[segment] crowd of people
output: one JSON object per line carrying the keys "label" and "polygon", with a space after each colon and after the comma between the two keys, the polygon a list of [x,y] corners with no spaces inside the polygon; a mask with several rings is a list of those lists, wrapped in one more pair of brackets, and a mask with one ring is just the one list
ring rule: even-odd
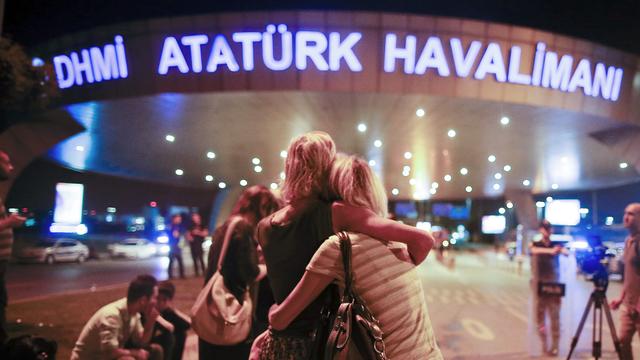
{"label": "crowd of people", "polygon": [[[138,275],[129,285],[126,296],[102,307],[87,321],[74,346],[71,359],[182,359],[186,337],[194,319],[173,306],[176,288],[172,281],[174,263],[178,268],[180,278],[185,276],[180,242],[183,237],[190,246],[196,275],[203,274],[205,285],[218,273],[223,277],[224,287],[234,301],[240,304],[250,301],[252,306],[251,328],[244,340],[231,344],[208,341],[199,333],[198,352],[201,359],[252,359],[257,360],[314,359],[323,345],[321,333],[328,331],[325,311],[341,301],[336,294],[351,285],[355,295],[367,308],[382,334],[384,359],[443,359],[432,327],[421,281],[415,267],[423,262],[434,245],[434,238],[427,232],[387,218],[387,198],[384,188],[365,160],[356,156],[338,153],[331,137],[324,132],[314,131],[295,137],[288,148],[281,194],[276,194],[264,186],[252,186],[242,192],[226,221],[212,232],[212,242],[205,267],[202,243],[209,234],[199,214],[191,214],[189,229],[183,230],[182,215],[173,216],[169,229],[169,257],[168,280],[160,282],[150,275]],[[632,359],[630,343],[634,332],[640,331],[640,260],[638,246],[640,239],[640,204],[632,204],[625,210],[624,225],[630,232],[625,248],[625,264],[627,268],[622,296],[611,303],[613,310],[622,307],[620,336],[624,359]],[[536,319],[544,350],[549,355],[558,355],[560,297],[538,296],[536,302]],[[551,225],[544,221],[540,226],[541,240],[531,245],[536,281],[558,282],[557,256],[564,251],[550,242]],[[0,254],[9,230],[23,219],[0,218]],[[334,234],[346,231],[351,247],[349,270],[343,267],[344,239]],[[12,340],[15,348],[48,344],[30,336]],[[0,292],[3,326],[6,301]],[[551,346],[548,345],[547,314],[550,319]],[[0,171],[8,160],[0,154]],[[0,257],[0,276],[6,265]],[[346,285],[347,276],[355,281]]]}

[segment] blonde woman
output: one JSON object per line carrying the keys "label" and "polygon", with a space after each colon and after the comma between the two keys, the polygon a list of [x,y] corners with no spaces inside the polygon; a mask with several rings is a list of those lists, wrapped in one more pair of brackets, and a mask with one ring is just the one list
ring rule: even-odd
{"label": "blonde woman", "polygon": [[[421,282],[415,269],[417,258],[420,262],[427,254],[414,246],[410,247],[412,233],[422,231],[386,219],[387,209],[387,199],[382,185],[364,160],[353,156],[343,156],[336,159],[330,178],[330,186],[341,200],[335,206],[365,209],[376,214],[376,218],[367,218],[366,222],[385,229],[378,232],[387,235],[395,233],[397,237],[392,241],[386,242],[363,234],[351,233],[352,251],[352,266],[355,290],[380,322],[389,359],[442,359],[432,328]],[[269,318],[272,328],[276,331],[287,328],[299,315],[334,280],[343,288],[344,276],[339,239],[331,235],[320,247],[307,266],[304,274],[289,296],[270,311]],[[409,239],[401,237],[409,234]]]}
{"label": "blonde woman", "polygon": [[[305,272],[307,265],[325,239],[340,230],[348,230],[387,240],[398,238],[405,239],[415,263],[421,263],[433,245],[433,239],[425,232],[381,218],[369,209],[344,203],[330,203],[328,179],[336,156],[335,144],[328,133],[313,131],[294,138],[290,144],[285,162],[285,178],[282,191],[286,206],[260,222],[257,229],[257,238],[262,248],[270,282],[276,303],[282,303],[292,291]],[[314,292],[314,297],[310,298],[283,327],[270,331],[260,338],[261,347],[260,358],[264,360],[309,359],[315,352],[312,339],[320,321],[324,296],[318,296],[325,287]]]}

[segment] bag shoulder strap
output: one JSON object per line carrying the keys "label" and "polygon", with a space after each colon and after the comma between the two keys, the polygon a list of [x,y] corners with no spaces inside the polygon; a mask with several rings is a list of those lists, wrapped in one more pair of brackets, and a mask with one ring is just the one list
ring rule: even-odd
{"label": "bag shoulder strap", "polygon": [[344,277],[345,287],[343,297],[347,297],[353,298],[352,279],[352,263],[351,265],[352,248],[351,241],[349,235],[345,231],[341,231],[337,234],[340,241],[340,245],[342,257],[344,272]]}
{"label": "bag shoulder strap", "polygon": [[232,234],[236,224],[242,219],[238,216],[233,216],[230,220],[224,236],[223,243],[220,254],[218,259],[217,268],[217,272],[221,271],[222,265],[227,252]]}

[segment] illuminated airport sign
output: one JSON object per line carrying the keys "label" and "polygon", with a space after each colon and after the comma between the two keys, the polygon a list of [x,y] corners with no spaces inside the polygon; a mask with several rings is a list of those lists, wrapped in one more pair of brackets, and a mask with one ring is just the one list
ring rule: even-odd
{"label": "illuminated airport sign", "polygon": [[[323,72],[361,72],[366,70],[358,54],[358,45],[366,41],[374,41],[382,50],[381,69],[374,70],[392,74],[401,71],[406,75],[421,76],[431,73],[444,77],[468,78],[478,80],[491,78],[498,82],[553,89],[565,92],[581,92],[585,95],[615,101],[619,99],[624,69],[585,58],[576,58],[569,54],[560,54],[547,48],[547,44],[538,42],[533,57],[524,58],[522,46],[514,45],[504,50],[499,42],[473,40],[465,47],[460,38],[454,37],[447,39],[437,36],[422,38],[412,35],[401,35],[391,32],[384,33],[381,41],[377,38],[366,39],[361,32],[326,32],[303,30],[293,32],[284,24],[268,24],[264,31],[235,32],[229,35],[205,33],[163,37],[160,51],[152,66],[155,76],[225,72],[250,72],[255,70],[258,62],[269,71],[277,72],[289,70],[304,71],[311,69]],[[129,72],[123,36],[114,37],[113,43],[55,56],[53,60],[60,89],[97,82],[127,78]],[[502,55],[508,49],[508,56]]]}

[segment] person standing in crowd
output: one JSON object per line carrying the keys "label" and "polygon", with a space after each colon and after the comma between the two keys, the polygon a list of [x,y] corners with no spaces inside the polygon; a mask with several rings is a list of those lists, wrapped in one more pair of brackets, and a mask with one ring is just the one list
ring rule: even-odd
{"label": "person standing in crowd", "polygon": [[[547,283],[557,283],[559,280],[559,254],[567,252],[559,245],[554,246],[551,241],[552,227],[548,220],[541,220],[539,230],[541,237],[538,241],[535,241],[530,244],[530,251],[534,259],[534,276],[533,280],[535,304],[536,308],[536,318],[539,335],[541,339],[543,353],[553,356],[558,356],[558,349],[560,333],[560,315],[561,297],[552,295],[544,295],[538,294],[538,284],[542,282]],[[551,327],[551,348],[548,347],[548,331],[545,323],[545,319],[548,314]]]}
{"label": "person standing in crowd", "polygon": [[[258,240],[263,250],[272,290],[277,303],[282,303],[292,291],[305,272],[305,268],[320,245],[335,232],[342,230],[354,231],[387,241],[391,241],[397,238],[405,238],[414,263],[422,262],[433,245],[433,239],[426,232],[414,233],[406,236],[398,236],[398,232],[404,228],[376,226],[377,215],[370,210],[338,202],[331,204],[328,188],[328,177],[336,155],[335,145],[332,139],[326,132],[313,131],[294,138],[289,146],[285,163],[285,177],[282,189],[284,199],[286,203],[285,207],[260,222],[257,231]],[[312,301],[284,330],[270,330],[261,337],[262,344],[261,359],[306,359],[315,349],[312,339],[316,336],[321,318],[321,313],[326,297],[324,293]]]}
{"label": "person standing in crowd", "polygon": [[205,271],[205,267],[203,259],[203,252],[202,245],[206,236],[208,236],[208,232],[207,228],[203,226],[200,214],[194,212],[191,216],[191,223],[186,235],[186,239],[189,244],[194,267],[195,275],[199,276],[201,270],[203,275]]}
{"label": "person standing in crowd", "polygon": [[[160,345],[150,343],[156,321],[159,316],[156,306],[158,291],[156,279],[150,275],[140,275],[129,284],[127,296],[104,306],[95,313],[85,325],[72,351],[71,360],[131,359],[142,360],[150,359],[163,360],[163,351]],[[145,315],[146,322],[143,327],[141,320],[141,312]]]}
{"label": "person standing in crowd", "polygon": [[[217,265],[226,232],[231,223],[236,224],[232,229],[230,241],[222,265],[221,273],[224,279],[224,284],[241,304],[248,285],[254,292],[258,282],[266,275],[266,268],[259,265],[257,250],[257,243],[254,237],[255,228],[258,222],[278,209],[279,203],[275,195],[267,188],[261,185],[255,185],[244,190],[234,207],[228,220],[214,232],[212,245],[209,253],[207,270],[205,274],[205,283],[207,283],[217,270]],[[251,334],[256,334],[256,330],[252,329],[248,340],[231,346],[213,345],[199,338],[199,359],[248,359],[251,343]],[[256,313],[268,314],[268,308],[273,304],[264,304],[259,301],[254,304],[263,304],[267,309],[255,309]],[[252,326],[267,322],[267,319],[252,321]]]}
{"label": "person standing in crowd", "polygon": [[[403,243],[402,232],[398,231],[398,242],[383,242],[362,234],[351,234],[352,252],[352,269],[355,293],[359,295],[379,322],[383,335],[387,356],[391,359],[443,359],[442,355],[436,342],[428,312],[422,284],[410,255]],[[282,330],[333,281],[337,280],[341,288],[344,288],[344,272],[339,238],[335,235],[324,241],[308,265],[305,274],[285,301],[272,308],[269,319],[273,329]],[[354,156],[339,156],[333,167],[330,179],[331,188],[341,201],[350,205],[365,208],[378,215],[376,221],[380,227],[398,227],[397,223],[387,218],[387,199],[384,188],[365,160]],[[414,227],[401,225],[406,233],[418,233],[423,231]],[[423,254],[413,254],[417,258],[424,258]]]}
{"label": "person standing in crowd", "polygon": [[173,267],[174,261],[178,261],[179,272],[181,278],[185,278],[182,254],[182,251],[180,246],[180,242],[183,231],[182,230],[182,216],[179,214],[174,214],[171,219],[171,223],[169,231],[169,243],[170,249],[169,253],[168,276],[169,280],[173,278]]}
{"label": "person standing in crowd", "polygon": [[639,249],[640,245],[640,203],[632,203],[627,206],[624,213],[623,222],[624,227],[630,232],[625,241],[624,254],[624,271],[623,290],[619,299],[612,300],[610,305],[613,310],[621,309],[620,318],[620,328],[618,334],[619,339],[621,343],[621,359],[626,360],[632,360],[633,358],[631,343],[636,332],[640,335],[640,253]]}
{"label": "person standing in crowd", "polygon": [[[6,309],[8,302],[8,294],[5,279],[9,261],[11,257],[13,242],[13,229],[22,226],[27,218],[15,214],[7,215],[4,203],[0,198],[0,348],[5,343],[8,337],[6,326]],[[0,181],[5,181],[9,179],[14,169],[8,154],[0,150]]]}
{"label": "person standing in crowd", "polygon": [[[159,283],[158,288],[158,294],[156,307],[160,314],[154,330],[154,335],[151,341],[153,343],[160,344],[163,348],[166,360],[178,360],[182,359],[187,332],[191,325],[191,318],[177,309],[173,305],[173,300],[176,290],[174,284],[169,281],[164,281]],[[161,318],[167,322],[160,322]]]}

